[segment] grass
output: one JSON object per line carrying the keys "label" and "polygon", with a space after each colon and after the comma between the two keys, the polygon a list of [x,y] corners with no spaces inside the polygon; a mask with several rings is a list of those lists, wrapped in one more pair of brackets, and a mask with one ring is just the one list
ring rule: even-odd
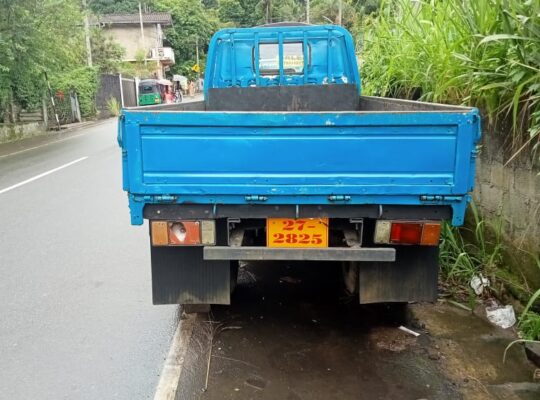
{"label": "grass", "polygon": [[421,1],[399,0],[383,0],[379,14],[365,20],[363,28],[363,52],[360,56],[364,91],[368,94],[450,103],[479,106],[493,123],[510,120],[512,128],[507,132],[507,162],[526,149],[533,152],[540,147],[540,2],[533,0],[472,0],[450,1],[426,0]]}
{"label": "grass", "polygon": [[117,99],[114,97],[110,97],[107,101],[107,107],[111,115],[115,117],[119,116],[121,111],[121,106]]}
{"label": "grass", "polygon": [[441,273],[445,282],[455,287],[466,287],[474,275],[482,274],[487,277],[491,278],[496,274],[502,263],[502,226],[499,222],[496,226],[489,224],[481,218],[475,205],[471,203],[470,212],[472,219],[472,228],[459,228],[453,227],[448,224],[443,225],[440,255]]}
{"label": "grass", "polygon": [[[540,340],[540,315],[532,310],[540,298],[540,288],[533,293],[526,305],[519,319],[518,324],[521,333],[523,338],[527,340]],[[536,263],[540,271],[540,258],[536,257]]]}
{"label": "grass", "polygon": [[[506,290],[510,287],[512,293],[517,293],[527,302],[519,317],[517,326],[521,338],[525,340],[540,340],[540,315],[536,306],[540,299],[540,288],[533,293],[529,287],[509,272],[503,261],[504,244],[502,238],[502,227],[501,222],[489,223],[481,218],[473,202],[470,207],[471,222],[469,227],[452,227],[448,224],[443,224],[442,237],[440,248],[441,281],[451,295],[462,301],[468,302],[470,310],[474,308],[476,297],[469,284],[473,276],[481,274],[490,280],[490,287],[485,290],[486,296],[494,296],[500,299],[506,296]],[[536,258],[536,262],[540,270],[540,259]]]}

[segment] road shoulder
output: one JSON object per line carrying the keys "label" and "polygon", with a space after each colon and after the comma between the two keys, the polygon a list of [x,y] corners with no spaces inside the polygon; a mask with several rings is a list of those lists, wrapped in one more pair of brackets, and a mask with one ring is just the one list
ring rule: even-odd
{"label": "road shoulder", "polygon": [[36,136],[16,141],[0,144],[0,158],[8,157],[28,151],[36,149],[56,143],[71,139],[88,133],[82,133],[83,130],[111,122],[115,120],[115,118],[106,119],[97,121],[89,121],[76,124],[72,124],[68,127],[59,131],[50,131],[43,135]]}

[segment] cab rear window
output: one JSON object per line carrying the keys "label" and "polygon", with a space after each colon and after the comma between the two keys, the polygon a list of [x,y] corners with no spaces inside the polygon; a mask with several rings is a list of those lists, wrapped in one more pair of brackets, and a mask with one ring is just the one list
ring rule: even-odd
{"label": "cab rear window", "polygon": [[[283,69],[285,75],[289,75],[302,74],[304,69],[304,59],[303,42],[289,42],[287,43],[283,43]],[[278,43],[259,43],[259,73],[262,75],[279,75],[279,47]]]}

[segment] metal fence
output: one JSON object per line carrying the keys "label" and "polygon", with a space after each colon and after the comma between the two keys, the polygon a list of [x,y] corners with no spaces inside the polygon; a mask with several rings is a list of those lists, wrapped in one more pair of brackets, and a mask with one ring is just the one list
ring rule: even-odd
{"label": "metal fence", "polygon": [[115,99],[118,104],[122,107],[132,107],[137,106],[137,80],[135,79],[124,77],[120,74],[101,74],[100,85],[96,97],[96,104],[98,112],[98,116],[101,118],[107,118],[113,115],[112,114],[109,105],[111,99]]}
{"label": "metal fence", "polygon": [[[58,123],[61,125],[73,123],[82,121],[77,94],[74,92],[65,93],[61,91],[57,91],[53,96],[54,102],[54,107],[51,100],[49,100],[47,109],[48,111],[48,120],[50,121],[50,125],[53,126]],[[57,122],[56,116],[59,118]]]}

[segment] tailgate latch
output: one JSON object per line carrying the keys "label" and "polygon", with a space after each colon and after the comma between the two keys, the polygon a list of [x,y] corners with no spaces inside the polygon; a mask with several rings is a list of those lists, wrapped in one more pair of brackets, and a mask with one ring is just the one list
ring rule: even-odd
{"label": "tailgate latch", "polygon": [[246,195],[245,197],[245,201],[251,202],[262,201],[260,202],[268,200],[268,198],[267,196],[255,195]]}
{"label": "tailgate latch", "polygon": [[341,201],[346,202],[351,200],[351,196],[347,195],[330,195],[329,197],[328,195],[328,200],[332,202],[336,202]]}
{"label": "tailgate latch", "polygon": [[436,195],[424,195],[420,196],[420,201],[431,202],[460,202],[463,200],[463,196],[456,196]]}

